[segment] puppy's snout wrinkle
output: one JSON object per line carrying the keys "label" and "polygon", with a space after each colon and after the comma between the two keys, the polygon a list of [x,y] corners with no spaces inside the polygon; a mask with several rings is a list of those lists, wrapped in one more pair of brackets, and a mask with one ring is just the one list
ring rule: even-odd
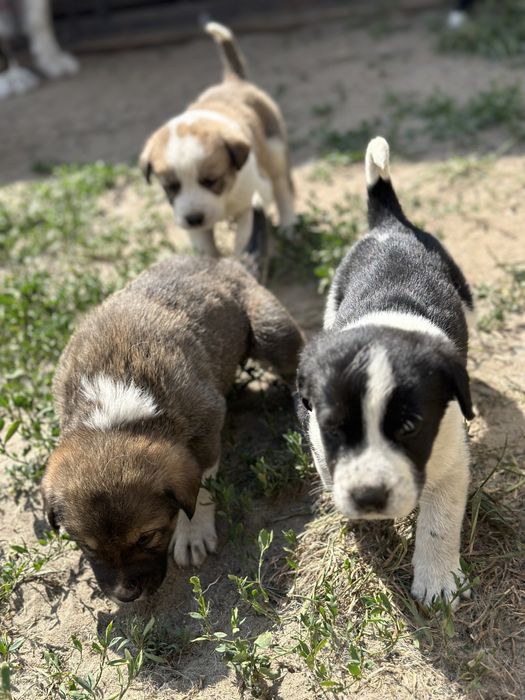
{"label": "puppy's snout wrinkle", "polygon": [[194,227],[201,226],[204,222],[204,214],[201,212],[193,212],[185,216],[186,221],[188,225]]}
{"label": "puppy's snout wrinkle", "polygon": [[355,488],[351,493],[351,497],[357,509],[364,513],[383,511],[386,506],[390,491],[384,484],[374,486],[363,486]]}

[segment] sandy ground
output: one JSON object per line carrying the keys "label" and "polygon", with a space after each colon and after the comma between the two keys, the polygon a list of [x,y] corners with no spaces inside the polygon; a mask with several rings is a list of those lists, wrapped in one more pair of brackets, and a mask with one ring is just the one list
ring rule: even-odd
{"label": "sandy ground", "polygon": [[[412,89],[425,97],[439,88],[462,100],[494,81],[525,83],[522,66],[502,65],[477,58],[436,55],[425,18],[395,21],[390,33],[329,23],[278,36],[261,34],[240,37],[254,79],[278,98],[290,128],[299,208],[312,198],[328,207],[337,204],[346,192],[363,196],[362,165],[332,169],[329,183],[315,180],[315,143],[310,133],[319,125],[316,108],[331,105],[330,128],[346,130],[380,113],[385,93]],[[82,70],[76,79],[47,84],[33,94],[1,103],[0,181],[5,183],[33,177],[32,167],[37,161],[87,162],[102,159],[120,162],[134,160],[150,130],[181,109],[195,94],[218,76],[218,61],[211,43],[205,39],[182,46],[82,57]],[[418,215],[429,229],[443,231],[444,241],[474,285],[498,283],[504,276],[501,264],[523,262],[525,251],[523,240],[525,159],[516,152],[463,179],[440,167],[449,154],[431,142],[419,163],[393,162],[395,178],[407,206],[416,195],[422,202]],[[525,431],[523,377],[524,317],[511,316],[504,330],[473,337],[471,367],[478,417],[471,427],[475,459],[473,482],[479,482],[505,443],[510,454],[522,459]],[[127,616],[99,594],[89,569],[73,551],[57,564],[54,576],[22,586],[10,624],[14,630],[32,637],[33,659],[38,660],[41,642],[65,649],[72,633],[88,640],[96,629],[102,630],[113,615],[123,624]],[[450,677],[450,668],[421,653],[405,668],[392,668],[382,691],[364,685],[355,695],[362,698],[389,697],[410,698],[521,697],[519,669],[523,670],[523,645],[511,647],[502,647],[508,660],[506,674],[487,690],[470,691],[468,683]],[[240,692],[210,649],[203,646],[182,653],[169,671],[157,668],[145,672],[129,694],[130,700],[199,698],[227,700],[238,697]],[[223,524],[220,550],[202,569],[203,587],[210,586],[214,621],[226,626],[236,595],[226,573],[242,573],[246,555],[224,540]],[[191,635],[198,630],[185,614],[193,607],[186,573],[172,569],[165,584],[153,600],[133,610],[140,617],[153,613],[170,634],[189,626]],[[270,503],[257,503],[249,516],[250,528],[270,527],[304,529],[312,499],[308,493],[296,493]],[[2,542],[30,541],[43,525],[31,503],[1,501]],[[316,294],[315,284],[284,285],[280,280],[275,289],[309,333],[319,326],[323,299]],[[259,436],[258,447],[271,445],[271,438],[260,437],[266,428],[259,411],[261,397],[248,390],[235,399],[226,433],[235,435],[242,422],[243,433]],[[282,700],[317,697],[302,674],[291,668],[277,691]],[[265,407],[292,425],[291,406],[283,394],[264,396]],[[25,698],[41,698],[29,688],[30,679],[19,684]],[[465,635],[476,614],[474,607],[463,616]],[[249,620],[253,630],[264,629],[264,622]],[[233,443],[225,453],[235,462]]]}

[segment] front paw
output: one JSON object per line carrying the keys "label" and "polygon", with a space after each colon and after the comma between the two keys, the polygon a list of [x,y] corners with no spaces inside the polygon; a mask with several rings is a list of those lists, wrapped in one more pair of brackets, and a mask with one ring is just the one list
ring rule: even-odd
{"label": "front paw", "polygon": [[38,53],[35,59],[38,67],[47,78],[53,79],[77,73],[79,69],[79,63],[71,54],[52,47]]}
{"label": "front paw", "polygon": [[443,600],[451,604],[452,610],[458,606],[460,598],[470,598],[470,589],[465,587],[466,578],[459,565],[459,560],[439,567],[429,562],[427,564],[423,563],[415,564],[414,569],[414,577],[411,592],[412,596],[424,606],[429,607],[438,600]]}
{"label": "front paw", "polygon": [[173,554],[175,562],[181,567],[200,566],[206,558],[207,554],[215,552],[217,547],[217,537],[214,519],[213,507],[209,505],[210,514],[196,514],[191,522],[183,512],[179,512],[174,538],[174,547]]}

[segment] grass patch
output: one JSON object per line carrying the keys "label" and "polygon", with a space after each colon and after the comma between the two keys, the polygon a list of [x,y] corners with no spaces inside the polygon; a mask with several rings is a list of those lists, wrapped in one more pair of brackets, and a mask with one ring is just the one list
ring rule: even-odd
{"label": "grass patch", "polygon": [[489,332],[494,329],[503,329],[507,324],[509,314],[516,314],[525,312],[525,264],[504,266],[506,277],[504,281],[497,285],[479,285],[476,291],[478,298],[481,302],[482,314],[478,321],[478,328],[484,332]]}
{"label": "grass patch", "polygon": [[399,93],[387,95],[384,101],[381,119],[363,122],[355,128],[343,132],[331,129],[326,123],[316,130],[312,137],[317,141],[322,160],[313,171],[313,179],[330,182],[330,168],[363,161],[366,147],[370,139],[378,134],[383,134],[389,141],[394,152],[413,158],[426,150],[429,143],[449,146],[456,151],[472,150],[484,147],[497,133],[499,149],[507,148],[516,143],[522,143],[525,138],[525,103],[520,85],[492,83],[485,89],[462,102],[438,90],[426,98],[413,93]]}
{"label": "grass patch", "polygon": [[470,19],[461,27],[454,30],[445,29],[440,32],[438,40],[438,49],[443,52],[466,53],[481,55],[494,59],[501,59],[525,54],[525,8],[521,0],[484,0],[484,2],[474,4]]}

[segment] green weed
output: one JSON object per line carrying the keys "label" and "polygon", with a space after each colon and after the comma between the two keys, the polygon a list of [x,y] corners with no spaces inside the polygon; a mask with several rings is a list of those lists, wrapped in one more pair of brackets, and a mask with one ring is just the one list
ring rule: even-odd
{"label": "green weed", "polygon": [[483,307],[488,306],[488,310],[481,315],[478,321],[478,328],[484,332],[489,332],[493,329],[500,329],[505,326],[508,314],[521,313],[525,310],[525,268],[521,263],[510,266],[505,266],[506,277],[505,281],[497,285],[490,286],[484,284],[479,286],[476,291],[478,299],[482,300]]}
{"label": "green weed", "polygon": [[210,605],[204,596],[200,580],[196,575],[190,578],[193,589],[194,597],[197,604],[197,611],[188,613],[191,617],[198,620],[203,633],[192,641],[196,642],[213,642],[215,652],[224,658],[226,665],[234,670],[241,690],[248,689],[254,698],[267,697],[270,686],[280,675],[279,671],[273,670],[270,657],[267,651],[275,648],[272,632],[266,631],[259,635],[243,637],[241,633],[247,618],[240,618],[238,608],[234,607],[231,612],[229,632],[215,630],[210,620]]}
{"label": "green weed", "polygon": [[441,30],[438,41],[438,49],[445,52],[468,53],[477,54],[497,59],[525,54],[525,9],[521,0],[486,0],[473,6],[472,17],[462,27],[452,30]]}

